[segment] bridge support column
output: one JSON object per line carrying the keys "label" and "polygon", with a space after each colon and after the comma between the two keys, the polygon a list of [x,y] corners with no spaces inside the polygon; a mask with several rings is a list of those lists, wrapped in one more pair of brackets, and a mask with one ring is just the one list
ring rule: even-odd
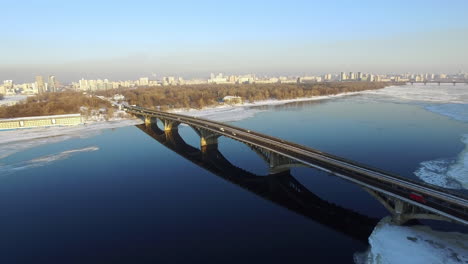
{"label": "bridge support column", "polygon": [[191,126],[200,137],[200,146],[202,151],[205,151],[208,147],[212,148],[213,147],[217,148],[218,143],[218,139],[220,135],[209,130],[203,129],[203,128]]}
{"label": "bridge support column", "polygon": [[155,117],[149,116],[145,116],[145,125],[148,126],[152,124],[150,123],[155,123],[157,119]]}
{"label": "bridge support column", "polygon": [[200,144],[201,148],[207,147],[210,146],[217,146],[218,144],[218,139],[220,135],[215,133],[208,130],[203,129],[199,129],[200,140]]}
{"label": "bridge support column", "polygon": [[362,188],[369,193],[375,198],[391,213],[392,217],[392,221],[396,224],[401,225],[412,219],[429,219],[434,220],[447,221],[452,222],[452,220],[442,216],[433,213],[411,204],[399,199],[391,197],[373,190],[364,187]]}
{"label": "bridge support column", "polygon": [[255,152],[268,164],[269,168],[269,174],[276,174],[281,173],[287,171],[289,171],[291,167],[297,167],[304,166],[303,164],[295,162],[295,161],[271,151],[264,149],[252,146],[251,145],[251,149]]}
{"label": "bridge support column", "polygon": [[164,127],[164,131],[169,131],[173,130],[178,129],[178,125],[181,123],[174,121],[165,119],[161,119],[162,123],[163,121]]}
{"label": "bridge support column", "polygon": [[393,222],[400,225],[406,222],[405,216],[406,208],[406,204],[404,203],[400,200],[395,200],[395,205],[394,203],[395,209],[394,207],[394,212],[392,220]]}

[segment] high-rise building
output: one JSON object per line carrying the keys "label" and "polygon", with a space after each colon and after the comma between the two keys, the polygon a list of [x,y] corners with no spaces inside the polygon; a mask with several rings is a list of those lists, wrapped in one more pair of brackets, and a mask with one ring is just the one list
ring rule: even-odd
{"label": "high-rise building", "polygon": [[340,81],[344,81],[348,78],[347,77],[345,72],[341,72],[340,77]]}
{"label": "high-rise building", "polygon": [[148,86],[149,82],[149,78],[147,77],[143,77],[139,78],[139,85],[142,86]]}
{"label": "high-rise building", "polygon": [[358,72],[357,74],[357,78],[360,82],[362,80],[363,76],[362,72]]}
{"label": "high-rise building", "polygon": [[45,92],[45,87],[44,83],[43,78],[42,76],[36,76],[36,85],[38,93],[41,94]]}
{"label": "high-rise building", "polygon": [[350,72],[349,75],[349,79],[351,80],[355,80],[356,78],[355,73],[354,72]]}
{"label": "high-rise building", "polygon": [[3,82],[3,86],[7,88],[8,89],[14,88],[13,87],[13,80],[4,80]]}
{"label": "high-rise building", "polygon": [[84,79],[80,79],[82,80],[79,80],[79,89],[82,91],[87,91],[89,89],[88,85],[88,81]]}
{"label": "high-rise building", "polygon": [[57,82],[55,76],[52,75],[48,77],[48,91],[51,92],[57,92]]}

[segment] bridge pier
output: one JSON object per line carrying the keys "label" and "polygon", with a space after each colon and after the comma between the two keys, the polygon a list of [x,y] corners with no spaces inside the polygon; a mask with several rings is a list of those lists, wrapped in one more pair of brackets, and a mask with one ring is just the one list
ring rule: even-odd
{"label": "bridge pier", "polygon": [[407,221],[405,215],[406,211],[406,204],[404,203],[400,200],[395,200],[395,205],[394,203],[395,208],[394,209],[394,213],[392,218],[392,222],[393,222],[400,225],[403,224]]}
{"label": "bridge pier", "polygon": [[218,139],[220,136],[220,135],[204,129],[200,129],[200,145],[203,149],[203,147],[212,146],[217,146],[218,144]]}
{"label": "bridge pier", "polygon": [[171,120],[164,119],[160,119],[162,122],[164,126],[164,131],[169,131],[173,130],[178,129],[178,124],[179,126],[180,122],[176,122]]}
{"label": "bridge pier", "polygon": [[151,116],[144,116],[144,121],[146,126],[148,126],[157,121],[157,119]]}
{"label": "bridge pier", "polygon": [[301,166],[303,167],[304,165],[293,160],[283,156],[271,151],[253,146],[249,147],[256,153],[268,164],[269,168],[269,174],[276,174],[288,171],[293,167],[297,167]]}
{"label": "bridge pier", "polygon": [[444,221],[453,222],[453,221],[445,217],[438,215],[416,206],[399,199],[393,198],[369,189],[364,187],[362,188],[372,195],[377,200],[391,213],[392,217],[392,222],[398,225],[402,225],[410,220],[417,219],[426,219]]}
{"label": "bridge pier", "polygon": [[207,147],[215,147],[217,148],[218,143],[218,139],[220,136],[220,135],[209,130],[203,129],[204,128],[199,128],[192,126],[191,126],[200,137],[200,146],[202,150],[206,150]]}

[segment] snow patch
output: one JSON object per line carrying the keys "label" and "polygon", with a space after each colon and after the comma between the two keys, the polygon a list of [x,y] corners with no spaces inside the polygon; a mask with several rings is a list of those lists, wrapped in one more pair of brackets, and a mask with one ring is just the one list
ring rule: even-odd
{"label": "snow patch", "polygon": [[99,150],[99,147],[95,146],[90,146],[92,147],[87,147],[79,149],[74,149],[65,151],[55,154],[40,157],[26,161],[21,162],[13,164],[6,165],[0,166],[0,175],[7,175],[13,173],[17,171],[28,169],[44,166],[53,163],[53,162],[66,159],[78,153],[87,152],[91,152]]}
{"label": "snow patch", "polygon": [[355,263],[362,264],[391,264],[395,263],[402,264],[408,263],[415,264],[440,263],[453,264],[468,263],[468,235],[455,232],[443,232],[435,231],[426,226],[414,226],[412,227],[395,225],[390,222],[390,218],[386,217],[376,227],[369,238],[369,243],[370,247],[368,251],[363,253],[356,253],[354,256]]}
{"label": "snow patch", "polygon": [[468,134],[462,135],[462,141],[465,145],[465,149],[459,154],[457,158],[453,160],[447,159],[440,159],[421,162],[419,168],[413,173],[418,177],[425,182],[446,188],[457,189],[468,189]]}
{"label": "snow patch", "polygon": [[390,98],[406,101],[415,101],[439,103],[443,103],[468,104],[468,94],[466,85],[458,85],[454,86],[451,84],[443,84],[439,86],[436,84],[432,84],[422,85],[416,84],[414,85],[390,86],[382,89],[365,91],[361,94],[384,96]]}
{"label": "snow patch", "polygon": [[258,113],[265,111],[263,110],[256,109],[245,107],[224,107],[220,108],[216,108],[206,109],[199,110],[191,109],[187,111],[178,111],[179,114],[200,117],[211,120],[222,122],[238,121],[252,117]]}
{"label": "snow patch", "polygon": [[202,109],[178,109],[171,111],[174,113],[205,118],[208,119],[222,122],[237,121],[249,118],[261,112],[267,111],[254,108],[259,106],[276,105],[280,105],[295,102],[311,101],[332,99],[350,95],[354,95],[362,92],[351,92],[349,93],[343,93],[335,95],[320,96],[301,98],[282,100],[271,99],[267,100],[258,101],[250,103],[246,103],[235,105],[223,105],[215,107],[206,108]]}

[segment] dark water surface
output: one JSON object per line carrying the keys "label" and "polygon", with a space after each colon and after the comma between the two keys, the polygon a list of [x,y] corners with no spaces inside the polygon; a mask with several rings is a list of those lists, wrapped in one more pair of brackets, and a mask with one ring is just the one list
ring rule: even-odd
{"label": "dark water surface", "polygon": [[[40,156],[52,159],[42,166],[20,169],[0,178],[0,263],[200,263],[280,263],[353,263],[353,253],[365,251],[368,247],[366,238],[372,230],[372,224],[388,214],[380,204],[359,187],[338,178],[310,168],[293,168],[290,173],[268,176],[268,168],[261,158],[245,145],[227,138],[220,138],[219,153],[227,159],[212,163],[195,163],[200,154],[186,146],[182,148],[192,161],[174,152],[137,127],[127,127],[105,131],[100,135],[82,139],[74,139],[30,149],[10,156],[0,162],[27,164]],[[351,98],[265,107],[265,111],[251,118],[231,123],[236,125],[279,137],[412,178],[420,162],[441,157],[454,157],[464,149],[459,136],[467,131],[467,125],[427,111],[416,105],[385,102],[365,102]],[[178,132],[187,144],[198,149],[198,137],[192,129],[181,125]],[[80,149],[94,147],[94,151],[77,152],[55,161],[51,155],[74,149]],[[297,195],[291,192],[291,188],[308,188]],[[343,224],[343,219],[348,219],[349,225]],[[289,185],[296,180],[298,186]]]}

